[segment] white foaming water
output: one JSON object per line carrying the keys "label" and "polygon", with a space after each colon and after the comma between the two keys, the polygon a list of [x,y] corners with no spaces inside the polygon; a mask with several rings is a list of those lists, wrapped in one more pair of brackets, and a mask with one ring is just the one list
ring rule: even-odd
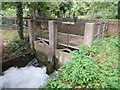
{"label": "white foaming water", "polygon": [[12,67],[5,71],[3,76],[0,76],[0,88],[38,88],[41,86],[39,85],[43,85],[45,84],[48,77],[49,77],[46,73],[46,67],[41,67],[43,68],[38,67],[31,66],[27,67],[21,67],[23,68]]}

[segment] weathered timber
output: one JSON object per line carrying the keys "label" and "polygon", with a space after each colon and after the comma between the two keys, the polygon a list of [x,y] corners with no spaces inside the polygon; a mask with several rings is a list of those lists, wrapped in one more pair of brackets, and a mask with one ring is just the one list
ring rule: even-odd
{"label": "weathered timber", "polygon": [[[82,42],[83,44],[83,38],[85,37],[81,36],[72,34],[69,34],[69,40],[68,47],[69,45],[72,46],[76,47],[79,46]],[[66,33],[62,33],[58,32],[57,34],[57,38],[58,44],[61,43],[66,44],[67,46],[68,34]],[[37,38],[41,39],[45,40],[43,39],[48,39],[49,38],[49,34],[46,29],[46,31],[44,30],[42,30],[42,36],[39,34],[41,33],[39,29],[36,33],[37,37]]]}
{"label": "weathered timber", "polygon": [[[40,43],[40,41],[35,41],[34,43],[36,51],[36,56],[39,60],[43,61],[44,64],[47,64],[48,67],[46,68],[50,70],[47,70],[50,72],[57,69],[59,65],[58,64],[58,60],[55,55],[55,49],[57,49],[57,27],[54,21],[49,21],[48,23],[49,25],[48,30],[49,28],[48,32],[49,30],[49,46],[46,42],[45,43],[42,39]],[[45,56],[46,58],[44,58]],[[45,59],[47,58],[47,60]]]}
{"label": "weathered timber", "polygon": [[[38,51],[46,55],[48,59],[51,59],[52,59],[53,55],[53,51],[51,46],[49,45],[44,44],[46,43],[42,43],[38,41],[34,41],[34,44],[36,52]],[[48,61],[50,60],[46,60]]]}
{"label": "weathered timber", "polygon": [[73,55],[71,55],[71,54],[58,49],[56,49],[55,52],[56,58],[58,58],[59,62],[60,66],[61,65],[65,64],[66,61],[73,57]]}
{"label": "weathered timber", "polygon": [[[70,48],[75,50],[79,50],[79,48],[71,45],[68,45],[68,48]],[[67,46],[66,44],[62,43],[58,43],[58,49],[59,47],[60,46],[67,47]],[[47,39],[42,38],[43,41],[48,42],[50,41]],[[39,39],[41,40],[41,38],[36,38]]]}
{"label": "weathered timber", "polygon": [[57,49],[57,26],[54,21],[50,21],[48,22],[49,28],[48,27],[49,33],[49,46],[51,47],[50,52],[51,53],[48,59],[48,61],[51,61],[51,63],[53,58],[51,58],[55,56],[55,49]]}
{"label": "weathered timber", "polygon": [[52,48],[57,48],[57,26],[55,22],[53,21],[49,21],[48,23],[49,25],[49,29],[48,27],[49,31],[49,45],[52,45],[54,47]]}
{"label": "weathered timber", "polygon": [[28,20],[28,26],[29,34],[29,38],[31,49],[35,48],[34,47],[34,43],[35,37],[34,33],[35,31],[35,27],[34,23],[35,25],[34,20]]}
{"label": "weathered timber", "polygon": [[[47,73],[49,74],[55,70],[53,63],[54,63],[53,59],[56,59],[54,58],[53,57],[53,50],[50,45],[46,45],[45,43],[42,43],[38,41],[33,42],[35,43],[35,47],[36,51],[35,55],[38,60],[42,63],[47,66]],[[53,60],[51,61],[53,62],[49,62],[49,60]]]}
{"label": "weathered timber", "polygon": [[85,45],[89,46],[90,47],[92,45],[93,37],[95,30],[95,23],[86,23],[85,26],[84,37],[84,41],[83,41]]}

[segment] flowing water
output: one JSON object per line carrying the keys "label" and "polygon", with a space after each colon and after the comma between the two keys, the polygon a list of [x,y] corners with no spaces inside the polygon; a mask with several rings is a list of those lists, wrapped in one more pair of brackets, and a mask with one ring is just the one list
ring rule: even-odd
{"label": "flowing water", "polygon": [[35,58],[24,67],[19,68],[17,67],[10,67],[8,70],[4,71],[2,76],[0,76],[0,86],[1,90],[3,88],[39,88],[40,86],[45,84],[47,79],[48,79],[49,76],[46,74],[46,67],[44,66],[42,66],[38,63],[36,58]]}

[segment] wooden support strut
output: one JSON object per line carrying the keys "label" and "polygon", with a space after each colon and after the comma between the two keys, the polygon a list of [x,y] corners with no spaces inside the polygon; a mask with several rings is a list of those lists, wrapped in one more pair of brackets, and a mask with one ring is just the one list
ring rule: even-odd
{"label": "wooden support strut", "polygon": [[85,45],[89,46],[90,47],[92,45],[93,37],[95,29],[95,23],[86,23],[85,26],[84,39],[84,41],[83,41]]}

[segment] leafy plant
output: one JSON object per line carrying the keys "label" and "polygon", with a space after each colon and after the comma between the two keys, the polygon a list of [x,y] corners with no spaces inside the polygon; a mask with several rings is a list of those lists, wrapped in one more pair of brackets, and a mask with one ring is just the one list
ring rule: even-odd
{"label": "leafy plant", "polygon": [[104,39],[104,40],[101,39],[99,43],[94,43],[94,45],[90,48],[87,47],[83,45],[80,46],[80,50],[76,51],[74,51],[71,53],[75,56],[70,60],[70,62],[62,66],[58,71],[58,73],[56,77],[48,80],[48,82],[46,86],[46,88],[73,88],[77,87],[82,88],[105,88],[114,89],[116,90],[120,88],[119,83],[120,83],[119,80],[118,75],[119,77],[118,68],[118,37],[109,37],[105,38]]}
{"label": "leafy plant", "polygon": [[14,40],[10,43],[8,44],[6,48],[11,52],[15,54],[17,53],[21,53],[25,50],[25,46],[26,48],[28,44],[28,37],[24,38],[23,40],[17,39],[19,40]]}

